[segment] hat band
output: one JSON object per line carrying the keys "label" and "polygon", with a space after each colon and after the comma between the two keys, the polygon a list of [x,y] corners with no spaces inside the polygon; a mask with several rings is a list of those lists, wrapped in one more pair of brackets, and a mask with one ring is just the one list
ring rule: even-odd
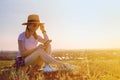
{"label": "hat band", "polygon": [[39,22],[39,20],[28,20],[28,23],[37,22]]}

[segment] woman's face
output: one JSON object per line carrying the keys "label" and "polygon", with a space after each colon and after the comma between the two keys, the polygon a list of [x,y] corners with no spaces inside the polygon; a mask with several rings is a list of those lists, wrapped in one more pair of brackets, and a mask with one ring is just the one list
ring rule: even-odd
{"label": "woman's face", "polygon": [[34,34],[32,33],[36,32],[37,28],[38,30],[39,24],[37,23],[31,23],[29,24],[28,25],[28,29],[31,34]]}

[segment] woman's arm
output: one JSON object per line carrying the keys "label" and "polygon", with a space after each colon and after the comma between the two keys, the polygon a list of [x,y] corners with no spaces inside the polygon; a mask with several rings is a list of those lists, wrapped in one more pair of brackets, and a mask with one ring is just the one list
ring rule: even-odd
{"label": "woman's arm", "polygon": [[42,43],[45,43],[45,39],[40,36],[38,36],[38,41]]}
{"label": "woman's arm", "polygon": [[38,48],[36,48],[29,50],[25,49],[24,44],[22,40],[18,40],[18,44],[21,56],[23,57],[27,57],[29,55],[34,51],[37,49]]}
{"label": "woman's arm", "polygon": [[43,38],[39,36],[38,38],[38,42],[39,41],[43,43],[47,42],[49,40],[48,36],[44,27],[44,24],[41,24],[40,27],[41,32],[42,30]]}

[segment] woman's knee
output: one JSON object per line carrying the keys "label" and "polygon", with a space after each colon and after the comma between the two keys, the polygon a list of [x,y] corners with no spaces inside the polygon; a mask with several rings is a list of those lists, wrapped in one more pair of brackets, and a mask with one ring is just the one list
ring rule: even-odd
{"label": "woman's knee", "polygon": [[51,50],[51,44],[47,44],[49,45],[39,45],[37,49],[38,50]]}
{"label": "woman's knee", "polygon": [[39,53],[40,53],[44,51],[45,50],[41,47],[39,47],[35,50]]}

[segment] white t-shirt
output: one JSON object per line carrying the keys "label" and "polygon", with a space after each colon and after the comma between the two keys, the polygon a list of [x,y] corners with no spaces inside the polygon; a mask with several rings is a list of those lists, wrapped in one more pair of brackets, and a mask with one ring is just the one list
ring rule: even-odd
{"label": "white t-shirt", "polygon": [[[30,36],[30,38],[26,38],[25,33],[26,32],[23,32],[19,35],[18,40],[22,40],[24,44],[24,46],[27,50],[32,49],[36,47],[37,47],[38,42],[39,41],[35,39],[34,36]],[[18,56],[22,56],[20,54],[20,50],[19,48]]]}

